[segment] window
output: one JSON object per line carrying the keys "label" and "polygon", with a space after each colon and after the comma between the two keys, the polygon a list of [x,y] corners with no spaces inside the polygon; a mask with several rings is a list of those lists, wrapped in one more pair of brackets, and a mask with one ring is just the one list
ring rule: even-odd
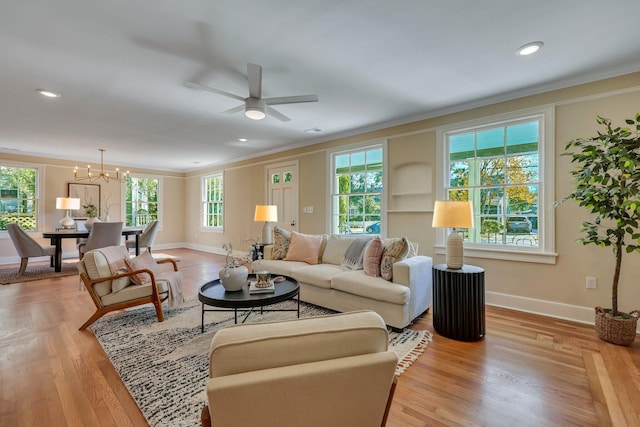
{"label": "window", "polygon": [[[548,109],[539,113],[473,123],[450,127],[439,131],[439,138],[443,143],[443,173],[438,190],[442,199],[472,201],[474,209],[475,228],[462,232],[468,254],[474,249],[494,251],[488,256],[495,257],[497,251],[506,252],[550,254],[553,249],[552,227],[553,211],[546,208],[553,204],[553,146],[551,130],[552,114]],[[439,236],[439,242],[443,243],[444,233]],[[550,261],[539,258],[543,262]]]}
{"label": "window", "polygon": [[331,153],[331,213],[331,232],[335,234],[380,234],[383,187],[383,144],[377,144],[350,150]]}
{"label": "window", "polygon": [[221,173],[215,175],[204,177],[202,183],[202,226],[206,228],[217,228],[222,229],[223,225],[223,176]]}
{"label": "window", "polygon": [[155,178],[134,177],[130,176],[126,182],[125,220],[127,226],[145,226],[150,222],[154,220],[158,220],[158,214],[159,202],[158,198],[159,190],[159,180]]}
{"label": "window", "polygon": [[20,227],[26,230],[38,230],[37,220],[38,206],[38,169],[32,168],[2,165],[0,168],[0,230],[6,230],[6,223],[18,223]]}

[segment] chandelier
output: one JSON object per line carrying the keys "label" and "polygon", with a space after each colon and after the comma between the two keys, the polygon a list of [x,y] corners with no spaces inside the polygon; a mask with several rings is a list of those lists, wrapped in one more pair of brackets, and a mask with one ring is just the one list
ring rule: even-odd
{"label": "chandelier", "polygon": [[116,167],[116,173],[115,177],[109,175],[109,173],[105,173],[103,163],[103,157],[106,150],[101,148],[99,149],[101,158],[100,163],[100,170],[99,174],[93,174],[91,170],[91,166],[87,165],[87,176],[79,176],[78,171],[77,165],[74,170],[74,177],[76,181],[83,181],[87,180],[92,183],[102,178],[106,182],[113,180],[124,183],[128,177],[130,173],[129,171],[122,173]]}

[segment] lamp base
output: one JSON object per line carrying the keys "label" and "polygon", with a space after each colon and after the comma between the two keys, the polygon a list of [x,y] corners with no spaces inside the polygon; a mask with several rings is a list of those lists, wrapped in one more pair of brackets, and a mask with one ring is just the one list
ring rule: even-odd
{"label": "lamp base", "polygon": [[61,218],[59,222],[59,228],[66,229],[73,229],[76,227],[74,219],[70,217],[68,209],[65,217]]}
{"label": "lamp base", "polygon": [[447,239],[446,258],[446,264],[449,269],[461,269],[463,265],[463,241],[461,237],[454,228],[449,235]]}
{"label": "lamp base", "polygon": [[269,245],[273,243],[272,230],[269,222],[265,221],[262,231],[262,244]]}

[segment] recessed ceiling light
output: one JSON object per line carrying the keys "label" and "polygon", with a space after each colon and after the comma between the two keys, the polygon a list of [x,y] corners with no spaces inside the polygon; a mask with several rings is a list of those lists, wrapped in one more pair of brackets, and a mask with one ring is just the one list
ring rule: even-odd
{"label": "recessed ceiling light", "polygon": [[544,43],[540,41],[538,41],[534,42],[528,43],[520,47],[516,50],[516,54],[523,56],[531,55],[532,54],[540,50]]}
{"label": "recessed ceiling light", "polygon": [[318,128],[311,128],[304,131],[306,133],[318,133],[322,132],[322,130]]}
{"label": "recessed ceiling light", "polygon": [[37,89],[36,91],[42,95],[46,97],[53,98],[57,98],[61,97],[61,94],[51,91],[43,89]]}
{"label": "recessed ceiling light", "polygon": [[246,142],[247,140],[247,138],[238,138],[238,141],[242,142]]}

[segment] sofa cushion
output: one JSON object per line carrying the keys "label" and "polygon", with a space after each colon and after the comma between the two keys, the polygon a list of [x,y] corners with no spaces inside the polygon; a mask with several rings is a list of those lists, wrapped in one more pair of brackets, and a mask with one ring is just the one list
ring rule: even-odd
{"label": "sofa cushion", "polygon": [[273,232],[274,234],[274,242],[272,252],[272,259],[277,260],[281,260],[286,257],[290,242],[291,236],[291,232],[285,229],[279,227],[275,227]]}
{"label": "sofa cushion", "polygon": [[[149,252],[145,251],[137,257],[125,260],[126,265],[129,267],[130,271],[134,271],[146,269],[151,270],[154,276],[161,271],[157,263]],[[139,286],[147,283],[151,283],[151,276],[147,273],[140,273],[131,276],[131,281]]]}
{"label": "sofa cushion", "polygon": [[381,278],[388,280],[392,280],[393,270],[392,268],[394,263],[403,259],[408,255],[409,247],[406,238],[398,238],[390,239],[387,244],[385,241],[385,247],[381,259]]}
{"label": "sofa cushion", "polygon": [[322,257],[322,263],[341,266],[346,252],[353,240],[362,236],[352,235],[331,235],[328,239]]}
{"label": "sofa cushion", "polygon": [[284,275],[288,276],[293,277],[293,273],[297,270],[301,268],[310,266],[306,263],[301,261],[267,260],[261,260],[259,261],[253,262],[252,267],[253,271],[263,270],[268,271],[273,275]]}
{"label": "sofa cushion", "polygon": [[[101,297],[102,305],[108,306],[123,302],[130,301],[134,299],[141,298],[152,295],[152,283],[148,283],[143,285],[131,285],[116,293],[110,293]],[[156,284],[158,288],[158,292],[161,294],[167,293],[169,286],[167,280],[157,280]],[[174,272],[177,274],[182,272]]]}
{"label": "sofa cushion", "polygon": [[321,259],[321,250],[323,245],[324,237],[323,235],[314,235],[304,234],[292,231],[288,250],[284,259],[287,261],[302,261],[311,264],[318,264]]}
{"label": "sofa cushion", "polygon": [[374,277],[381,277],[381,272],[380,267],[381,259],[384,248],[383,242],[380,237],[376,236],[370,241],[365,250],[363,257],[363,269],[366,275]]}
{"label": "sofa cushion", "polygon": [[355,295],[381,301],[402,305],[408,302],[410,297],[410,288],[403,285],[392,283],[382,278],[374,278],[365,274],[363,270],[357,271],[349,271],[333,277],[331,283],[331,287],[336,290]]}
{"label": "sofa cushion", "polygon": [[307,265],[306,267],[298,269],[292,272],[293,277],[300,282],[327,289],[331,289],[331,281],[334,276],[341,274],[348,270],[347,268],[330,264],[326,264],[311,265]]}

